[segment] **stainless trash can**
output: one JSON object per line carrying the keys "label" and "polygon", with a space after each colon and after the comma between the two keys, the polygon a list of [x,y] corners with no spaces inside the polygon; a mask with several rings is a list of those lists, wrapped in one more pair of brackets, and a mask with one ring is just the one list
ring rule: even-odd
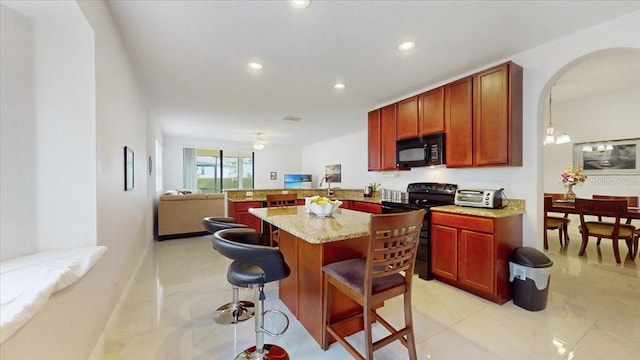
{"label": "stainless trash can", "polygon": [[545,255],[537,249],[528,247],[519,247],[512,252],[509,258],[509,268],[510,274],[509,279],[511,286],[513,300],[514,304],[527,310],[532,311],[539,311],[546,308],[548,296],[548,291],[551,269],[553,262]]}

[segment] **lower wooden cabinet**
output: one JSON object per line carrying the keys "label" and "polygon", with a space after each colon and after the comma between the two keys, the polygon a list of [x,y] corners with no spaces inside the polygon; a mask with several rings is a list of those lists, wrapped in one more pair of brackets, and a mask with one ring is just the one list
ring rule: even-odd
{"label": "lower wooden cabinet", "polygon": [[522,246],[522,215],[516,215],[497,218],[455,214],[433,211],[431,233],[431,261],[433,274],[437,279],[455,286],[497,303],[501,304],[511,300],[510,292],[508,259],[511,252],[516,248]]}
{"label": "lower wooden cabinet", "polygon": [[228,201],[228,214],[235,218],[236,222],[242,224],[246,225],[256,230],[260,234],[262,234],[262,220],[248,212],[250,208],[262,208],[262,201],[254,201],[240,202]]}
{"label": "lower wooden cabinet", "polygon": [[382,208],[381,204],[367,202],[361,201],[351,201],[349,207],[349,209],[359,211],[371,213],[376,214],[381,214],[382,212]]}

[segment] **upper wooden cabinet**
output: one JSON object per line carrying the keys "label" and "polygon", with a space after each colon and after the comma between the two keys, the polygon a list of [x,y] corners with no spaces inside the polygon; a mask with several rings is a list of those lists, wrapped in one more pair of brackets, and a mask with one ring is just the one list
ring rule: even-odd
{"label": "upper wooden cabinet", "polygon": [[472,84],[472,77],[468,77],[449,84],[445,85],[445,121],[446,125],[445,154],[447,167],[464,167],[473,165],[473,131],[472,124],[473,112],[472,95],[473,91]]}
{"label": "upper wooden cabinet", "polygon": [[403,139],[418,137],[418,97],[414,96],[397,103],[396,139],[398,140]]}
{"label": "upper wooden cabinet", "polygon": [[370,171],[381,170],[381,144],[380,109],[376,109],[368,113],[368,170]]}
{"label": "upper wooden cabinet", "polygon": [[396,170],[396,115],[397,107],[395,103],[381,108],[380,118],[381,128],[381,166],[380,170]]}
{"label": "upper wooden cabinet", "polygon": [[473,130],[474,166],[492,166],[501,165],[522,166],[522,99],[523,77],[522,66],[509,62],[478,73],[473,76],[473,91],[474,105]]}
{"label": "upper wooden cabinet", "polygon": [[422,94],[418,96],[418,131],[419,135],[425,135],[442,132],[445,130],[445,123],[444,119],[445,111],[445,87],[440,87]]}
{"label": "upper wooden cabinet", "polygon": [[393,104],[371,111],[368,115],[368,171],[396,170],[395,148],[396,136],[396,118],[397,104]]}
{"label": "upper wooden cabinet", "polygon": [[445,131],[445,162],[447,167],[504,166],[522,166],[522,104],[523,72],[522,67],[510,61],[440,87],[373,111],[369,112],[369,163],[368,167],[370,171],[397,170],[396,163],[395,141]]}

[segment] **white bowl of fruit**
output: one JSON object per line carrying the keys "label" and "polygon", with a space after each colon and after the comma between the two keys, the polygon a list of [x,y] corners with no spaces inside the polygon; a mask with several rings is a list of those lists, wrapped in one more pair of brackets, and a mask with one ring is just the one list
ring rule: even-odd
{"label": "white bowl of fruit", "polygon": [[318,196],[307,199],[306,203],[306,207],[307,211],[321,217],[326,217],[330,216],[339,208],[342,203],[340,200],[332,200],[326,197]]}

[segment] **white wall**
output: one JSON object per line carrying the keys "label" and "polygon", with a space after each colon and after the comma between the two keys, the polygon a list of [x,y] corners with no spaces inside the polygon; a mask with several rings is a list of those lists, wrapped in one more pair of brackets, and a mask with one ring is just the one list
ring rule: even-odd
{"label": "white wall", "polygon": [[[568,163],[573,163],[573,147],[575,143],[635,138],[640,138],[640,49],[614,49],[587,55],[577,66],[570,65],[568,70],[562,73],[556,84],[562,85],[566,78],[580,87],[578,96],[571,98],[564,102],[553,101],[552,119],[555,127],[559,130],[566,132],[571,136],[573,143],[557,145],[548,145],[544,147],[544,192],[561,193],[566,191],[560,180],[560,174]],[[574,187],[574,191],[579,197],[588,198],[595,194],[640,196],[640,174],[612,175],[589,175],[585,183]],[[592,64],[585,68],[585,64],[594,63],[601,67],[601,59],[606,59],[610,64],[606,69],[595,69]],[[548,122],[548,110],[545,111],[545,123]],[[585,77],[589,82],[580,82]],[[599,76],[592,76],[595,71]]]}
{"label": "white wall", "polygon": [[[623,47],[640,48],[640,12],[636,12],[610,22],[586,30],[548,44],[520,53],[508,58],[472,71],[469,74],[511,59],[524,68],[523,111],[523,166],[503,168],[443,169],[416,168],[408,172],[373,173],[373,179],[383,187],[398,190],[406,190],[407,183],[422,181],[438,181],[455,183],[463,187],[499,188],[504,186],[507,197],[526,200],[526,212],[523,223],[523,245],[542,248],[542,215],[542,198],[544,178],[542,140],[544,107],[546,103],[548,91],[557,73],[566,65],[587,54],[605,49]],[[363,185],[372,179],[372,174],[366,171],[366,143],[365,132],[310,145],[305,147],[303,161],[306,170],[315,173],[324,165],[339,162],[335,160],[354,156],[359,163],[352,165],[361,172],[350,175],[345,181],[346,187]],[[467,75],[460,75],[416,92],[416,94]],[[363,112],[362,117],[353,121],[361,121],[364,130],[367,123],[367,114]],[[637,126],[638,116],[627,120],[626,126]],[[401,98],[394,99],[391,103],[414,94],[407,94]],[[348,167],[342,166],[343,174],[348,171]],[[388,104],[384,103],[369,110]]]}
{"label": "white wall", "polygon": [[6,2],[14,11],[3,6],[2,43],[2,71],[7,77],[2,76],[2,123],[7,125],[2,133],[3,155],[9,157],[7,162],[3,161],[3,176],[2,247],[2,260],[38,251],[96,245],[96,239],[95,89],[94,48],[93,31],[77,6],[73,3],[45,4],[36,7],[31,3]]}
{"label": "white wall", "polygon": [[34,174],[36,169],[36,146],[35,79],[33,55],[34,49],[32,45],[34,41],[33,27],[31,19],[0,4],[1,23],[0,34],[0,163],[2,169],[0,176],[0,261],[32,253],[37,252],[37,232],[33,222],[34,209],[37,209],[37,176],[24,176],[28,174]]}
{"label": "white wall", "polygon": [[[157,132],[148,116],[142,91],[106,5],[100,1],[84,1],[28,2],[16,2],[35,11],[45,11],[47,21],[63,18],[62,23],[76,32],[89,25],[95,37],[90,49],[72,47],[86,40],[78,34],[70,34],[67,39],[50,39],[56,31],[39,38],[31,33],[24,19],[12,19],[16,30],[5,32],[5,7],[2,8],[2,186],[2,256],[6,250],[17,254],[25,250],[16,242],[5,248],[5,225],[7,219],[25,227],[20,230],[22,234],[29,234],[28,223],[33,224],[43,212],[56,212],[53,217],[73,228],[62,233],[77,236],[83,227],[93,226],[93,244],[106,246],[109,250],[85,278],[72,287],[54,295],[39,313],[17,333],[0,347],[1,359],[89,359],[94,348],[100,348],[105,329],[144,253],[152,241],[150,221],[151,201],[147,199],[147,152]],[[27,49],[18,54],[6,52],[4,46],[9,43],[29,45],[30,37],[36,45],[41,40],[47,40],[40,54],[40,47],[35,47],[34,58],[47,57],[33,62],[33,67],[47,70],[48,66],[57,65],[59,72],[47,78],[48,84],[59,93],[51,95],[51,100],[64,100],[59,106],[32,93],[40,91],[38,82],[12,87],[37,76],[28,71],[28,58],[18,72],[5,78],[5,58],[13,64],[30,55]],[[34,164],[49,161],[42,176],[51,178],[51,185],[38,190],[39,183],[19,182],[15,171],[33,170]],[[123,146],[131,146],[135,151],[135,189],[124,192]],[[56,225],[44,221],[42,236],[57,239]],[[20,195],[9,211],[5,211],[7,193]],[[10,101],[18,100],[14,107],[5,108],[5,95]],[[17,145],[18,151],[5,152],[5,144]],[[13,136],[25,136],[25,143],[14,141]],[[39,209],[41,201],[55,201],[57,207],[49,203]],[[36,115],[46,117],[43,124],[35,120]],[[95,73],[87,74],[89,62],[95,69]],[[5,44],[5,35],[16,40]],[[41,143],[47,144],[45,150],[36,148]],[[20,216],[28,216],[28,222],[21,222]],[[69,21],[64,20],[68,14],[76,17]],[[147,127],[151,128],[152,136],[147,136]],[[89,107],[94,107],[94,113],[88,114]],[[84,88],[88,81],[91,88]],[[58,57],[66,54],[69,58]]]}

